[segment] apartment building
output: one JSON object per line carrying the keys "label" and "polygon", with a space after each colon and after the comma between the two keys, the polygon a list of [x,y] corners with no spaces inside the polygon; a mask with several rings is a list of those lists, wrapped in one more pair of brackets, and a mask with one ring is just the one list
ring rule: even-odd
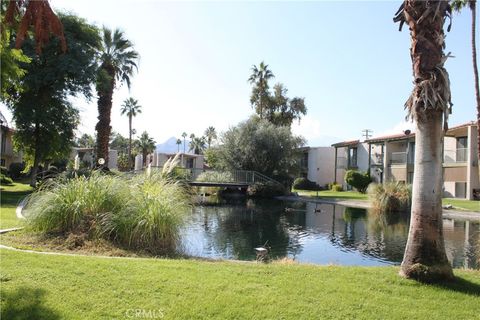
{"label": "apartment building", "polygon": [[[408,130],[402,133],[371,138],[362,142],[358,140],[340,142],[332,145],[335,149],[335,161],[334,166],[335,182],[347,187],[344,181],[344,177],[347,170],[353,169],[365,172],[369,171],[372,178],[375,182],[380,183],[391,181],[399,181],[412,184],[414,171],[415,153],[415,134]],[[443,152],[443,165],[444,197],[473,199],[480,194],[478,145],[478,134],[476,122],[467,123],[450,128],[445,134]]]}

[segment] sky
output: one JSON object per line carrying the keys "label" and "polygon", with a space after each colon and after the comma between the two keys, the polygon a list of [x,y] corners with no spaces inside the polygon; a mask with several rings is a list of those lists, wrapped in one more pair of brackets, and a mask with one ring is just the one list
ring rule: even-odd
{"label": "sky", "polygon": [[[408,27],[401,32],[391,19],[402,1],[331,1],[297,2],[247,1],[174,2],[131,0],[49,0],[53,8],[74,13],[99,26],[122,29],[140,54],[139,72],[133,77],[130,91],[125,85],[114,92],[112,115],[112,129],[128,137],[128,118],[119,114],[122,101],[131,96],[139,100],[143,112],[133,120],[133,126],[139,134],[145,130],[160,144],[172,136],[179,137],[183,131],[201,136],[207,126],[214,126],[219,133],[248,118],[253,112],[249,101],[251,86],[247,81],[253,65],[265,61],[276,76],[271,85],[281,81],[288,89],[290,97],[304,97],[309,112],[300,122],[293,125],[293,132],[304,136],[310,146],[325,146],[340,141],[361,138],[363,129],[372,129],[374,136],[415,128],[413,124],[404,121],[405,113],[403,106],[412,89],[412,76]],[[476,119],[470,40],[470,12],[466,10],[460,14],[454,13],[452,29],[446,36],[446,50],[456,57],[447,60],[446,67],[450,75],[453,104],[453,113],[450,118],[451,126]],[[81,111],[82,121],[77,133],[93,134],[97,115],[96,100],[75,99],[74,103]]]}

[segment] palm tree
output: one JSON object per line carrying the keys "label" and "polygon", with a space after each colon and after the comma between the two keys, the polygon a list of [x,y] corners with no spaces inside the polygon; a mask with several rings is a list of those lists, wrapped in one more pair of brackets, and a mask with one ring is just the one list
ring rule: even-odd
{"label": "palm tree", "polygon": [[125,39],[123,32],[117,29],[113,31],[104,27],[102,31],[102,43],[100,51],[100,60],[101,64],[99,68],[97,80],[98,106],[98,122],[95,128],[97,132],[97,147],[96,154],[97,158],[104,158],[106,163],[108,163],[108,141],[111,129],[110,123],[111,119],[112,100],[113,92],[118,81],[120,85],[125,82],[130,89],[130,78],[137,67],[138,53],[133,49],[133,45],[129,40]]}
{"label": "palm tree", "polygon": [[181,139],[177,139],[176,143],[177,145],[177,153],[179,153],[181,142],[182,144]]}
{"label": "palm tree", "polygon": [[267,65],[262,61],[257,68],[254,64],[252,67],[252,73],[248,80],[250,84],[254,85],[252,90],[252,94],[250,99],[252,106],[255,106],[256,113],[259,114],[260,118],[263,118],[263,114],[267,106],[269,97],[268,88],[269,90],[268,81],[272,78],[274,78],[274,74],[269,70]]}
{"label": "palm tree", "polygon": [[455,0],[451,2],[453,7],[457,12],[468,5],[470,9],[471,13],[471,35],[472,57],[473,70],[474,75],[475,93],[477,108],[477,118],[478,142],[478,153],[480,156],[480,99],[479,78],[477,62],[476,43],[475,37],[476,33],[476,0]]}
{"label": "palm tree", "polygon": [[183,146],[184,144],[183,150],[184,148],[183,153],[184,153],[186,152],[185,147],[186,149],[186,145],[185,138],[187,137],[187,133],[185,132],[183,132],[181,136],[183,137]]}
{"label": "palm tree", "polygon": [[121,115],[127,115],[129,119],[129,138],[128,159],[128,163],[130,169],[131,167],[131,161],[132,139],[132,118],[137,116],[136,115],[140,113],[141,113],[141,107],[142,106],[138,105],[138,100],[135,99],[131,97],[127,99],[126,99],[122,105],[121,111]]}
{"label": "palm tree", "polygon": [[189,145],[189,151],[193,151],[195,155],[196,154],[203,154],[203,153],[206,148],[206,141],[205,137],[197,137],[193,136],[191,141]]}
{"label": "palm tree", "polygon": [[205,130],[205,133],[204,133],[207,140],[208,149],[209,147],[210,149],[212,142],[212,141],[217,139],[217,134],[215,129],[212,125]]}
{"label": "palm tree", "polygon": [[405,0],[393,20],[400,23],[400,31],[404,22],[409,26],[411,38],[411,55],[414,79],[414,87],[411,95],[405,104],[410,116],[416,123],[416,143],[412,201],[410,228],[405,252],[401,266],[400,275],[422,281],[437,281],[453,278],[453,273],[445,252],[443,232],[441,199],[442,195],[442,154],[443,130],[447,128],[447,120],[451,109],[449,77],[444,65],[446,58],[443,51],[445,44],[443,27],[445,19],[450,17],[450,6],[447,0],[436,1]]}
{"label": "palm tree", "polygon": [[146,165],[146,161],[147,155],[155,151],[155,143],[156,143],[154,139],[150,137],[146,131],[144,131],[141,135],[139,139],[138,141],[137,139],[137,145],[138,151],[142,153],[143,157],[143,164]]}

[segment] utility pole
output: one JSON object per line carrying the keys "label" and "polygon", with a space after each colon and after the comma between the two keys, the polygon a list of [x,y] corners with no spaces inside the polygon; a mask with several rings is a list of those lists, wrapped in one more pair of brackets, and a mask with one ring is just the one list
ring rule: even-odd
{"label": "utility pole", "polygon": [[364,139],[367,140],[372,136],[373,130],[369,129],[365,129],[363,130],[362,131],[362,136],[366,138]]}

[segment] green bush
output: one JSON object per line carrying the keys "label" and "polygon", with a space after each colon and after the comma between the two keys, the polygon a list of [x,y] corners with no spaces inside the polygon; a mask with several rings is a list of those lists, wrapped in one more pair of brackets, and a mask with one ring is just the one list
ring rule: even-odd
{"label": "green bush", "polygon": [[25,164],[23,163],[17,162],[13,162],[15,163],[11,163],[9,167],[9,174],[12,179],[16,180],[22,177],[22,173],[25,169]]}
{"label": "green bush", "polygon": [[247,194],[249,197],[258,198],[272,198],[277,196],[281,196],[286,194],[285,189],[281,184],[272,182],[268,182],[266,183],[256,183],[254,184],[249,186],[247,190]]}
{"label": "green bush", "polygon": [[315,191],[322,190],[322,189],[318,184],[303,177],[299,177],[301,178],[296,178],[293,183],[293,188],[297,190],[310,190]]}
{"label": "green bush", "polygon": [[195,181],[202,182],[234,182],[234,179],[231,173],[229,172],[209,171],[205,171],[200,174],[195,180]]}
{"label": "green bush", "polygon": [[344,190],[343,189],[342,185],[334,183],[327,185],[329,186],[329,190],[336,192],[340,192]]}
{"label": "green bush", "polygon": [[89,177],[81,177],[70,179],[55,179],[43,185],[41,189],[29,196],[25,210],[29,225],[31,229],[45,233],[58,233],[66,235],[70,233],[83,234],[92,239],[106,239],[130,248],[144,249],[154,253],[170,253],[175,249],[179,236],[179,230],[189,206],[189,196],[184,188],[180,184],[164,178],[161,173],[128,177],[95,172]]}
{"label": "green bush", "polygon": [[3,166],[0,166],[0,174],[2,174],[6,176],[10,175],[9,174],[7,168]]}
{"label": "green bush", "polygon": [[356,189],[361,193],[365,193],[367,189],[369,184],[372,182],[371,178],[369,174],[365,172],[360,172],[356,170],[348,170],[345,175],[345,182]]}
{"label": "green bush", "polygon": [[0,173],[0,184],[3,185],[11,185],[13,184],[13,180],[9,177],[7,176],[2,173]]}
{"label": "green bush", "polygon": [[384,184],[371,184],[368,189],[368,193],[371,200],[372,208],[375,212],[380,213],[385,213],[401,211],[405,211],[409,209],[411,204],[411,186],[400,182],[389,182]]}

